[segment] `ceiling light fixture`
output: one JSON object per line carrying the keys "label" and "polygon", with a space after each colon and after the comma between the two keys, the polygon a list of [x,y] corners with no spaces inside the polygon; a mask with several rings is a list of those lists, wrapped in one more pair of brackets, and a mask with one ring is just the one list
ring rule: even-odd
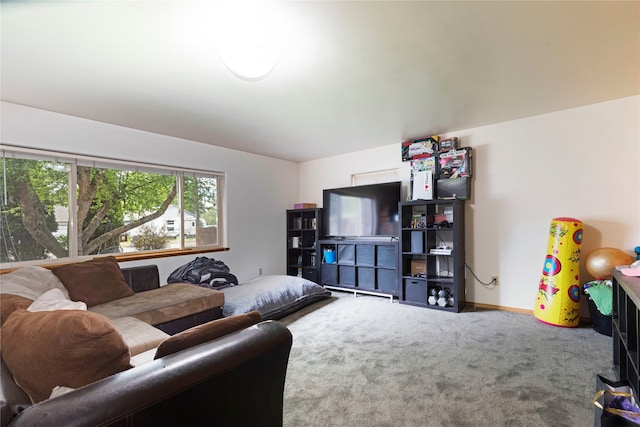
{"label": "ceiling light fixture", "polygon": [[219,53],[221,61],[233,74],[245,80],[254,81],[264,78],[273,70],[277,62],[277,54],[271,39],[272,33],[270,26],[271,16],[267,7],[268,2],[249,2],[238,1],[225,4],[219,16],[223,21],[219,32],[220,36]]}
{"label": "ceiling light fixture", "polygon": [[221,48],[220,51],[220,57],[223,63],[232,73],[241,78],[251,81],[259,80],[267,76],[273,69],[277,62],[277,56],[274,49],[261,40],[244,37],[241,39],[237,39]]}

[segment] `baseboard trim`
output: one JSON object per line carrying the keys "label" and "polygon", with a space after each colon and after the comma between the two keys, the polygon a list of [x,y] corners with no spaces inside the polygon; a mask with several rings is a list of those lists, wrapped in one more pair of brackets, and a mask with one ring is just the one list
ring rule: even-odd
{"label": "baseboard trim", "polygon": [[[465,304],[465,308],[472,308],[490,310],[497,310],[510,312],[514,312],[522,314],[533,315],[533,310],[515,308],[496,305],[487,304],[471,302],[467,301]],[[590,317],[580,316],[580,324],[586,324],[590,325],[591,321]]]}
{"label": "baseboard trim", "polygon": [[496,305],[480,303],[472,302],[468,301],[465,303],[465,307],[492,310],[499,310],[503,311],[514,312],[524,314],[528,314],[533,315],[533,310],[522,309],[510,307]]}

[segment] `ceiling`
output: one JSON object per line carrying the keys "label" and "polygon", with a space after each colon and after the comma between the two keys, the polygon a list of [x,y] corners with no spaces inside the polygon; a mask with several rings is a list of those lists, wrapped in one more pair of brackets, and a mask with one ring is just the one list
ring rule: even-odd
{"label": "ceiling", "polygon": [[[293,161],[306,161],[400,142],[407,139],[461,130],[640,94],[640,2],[587,1],[551,2],[506,2],[294,1],[274,2],[258,16],[278,52],[278,64],[264,79],[248,81],[231,74],[218,57],[219,44],[228,37],[219,31],[229,21],[213,1],[114,1],[40,2],[1,2],[1,97],[3,101]],[[256,25],[248,16],[231,28],[248,30]]]}

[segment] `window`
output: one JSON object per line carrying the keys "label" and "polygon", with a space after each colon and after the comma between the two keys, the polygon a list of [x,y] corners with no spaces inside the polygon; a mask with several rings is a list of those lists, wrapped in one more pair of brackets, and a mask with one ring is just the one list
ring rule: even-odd
{"label": "window", "polygon": [[0,212],[0,263],[4,265],[27,261],[73,257],[98,254],[172,250],[204,247],[211,249],[222,247],[221,193],[224,177],[222,173],[190,170],[129,162],[81,157],[66,157],[59,154],[17,149],[3,150],[2,161],[2,202]]}

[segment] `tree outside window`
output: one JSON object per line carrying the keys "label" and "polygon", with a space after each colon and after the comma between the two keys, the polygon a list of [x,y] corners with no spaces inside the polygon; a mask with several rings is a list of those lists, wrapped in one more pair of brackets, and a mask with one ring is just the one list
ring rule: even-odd
{"label": "tree outside window", "polygon": [[[162,170],[154,171],[139,171],[127,166],[99,167],[82,165],[49,159],[22,158],[3,156],[2,205],[0,211],[0,264],[97,254],[218,245],[218,196],[219,176],[199,176],[192,173],[187,178],[179,171]],[[171,235],[166,231],[170,222],[173,229]],[[178,188],[183,188],[183,195],[178,194]],[[135,240],[148,242],[135,245]]]}

